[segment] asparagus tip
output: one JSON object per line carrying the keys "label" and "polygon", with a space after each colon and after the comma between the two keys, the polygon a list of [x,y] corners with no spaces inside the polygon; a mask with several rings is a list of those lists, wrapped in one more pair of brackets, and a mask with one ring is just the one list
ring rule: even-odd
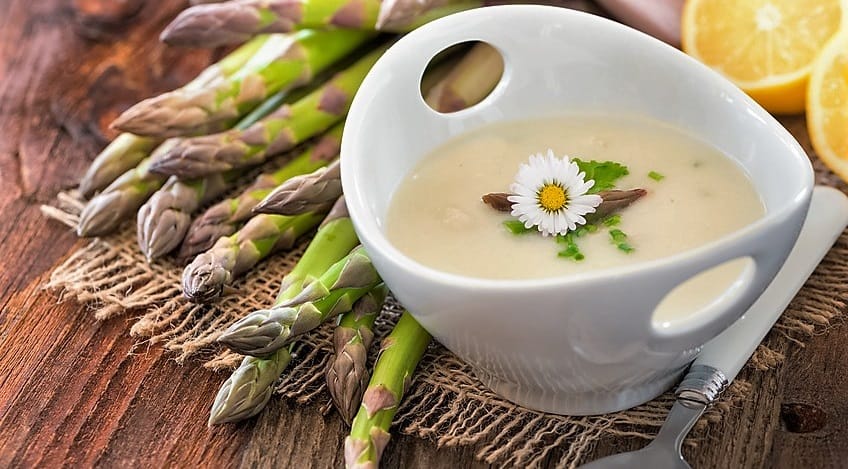
{"label": "asparagus tip", "polygon": [[206,253],[200,255],[185,268],[182,277],[182,286],[184,296],[191,301],[197,303],[208,303],[219,297],[223,293],[225,285],[230,281],[231,274],[228,270],[209,259],[210,254]]}
{"label": "asparagus tip", "polygon": [[241,31],[246,24],[242,24],[246,19],[246,12],[243,6],[224,4],[202,4],[193,6],[181,12],[160,34],[160,41],[172,46],[202,47],[210,48],[242,42],[250,38],[250,31]]}
{"label": "asparagus tip", "polygon": [[123,198],[120,192],[108,192],[97,195],[88,202],[81,213],[76,231],[78,236],[83,237],[92,237],[107,234],[117,228],[123,219],[124,215]]}
{"label": "asparagus tip", "polygon": [[251,417],[259,413],[267,404],[273,392],[273,384],[288,364],[291,357],[287,350],[262,359],[246,357],[239,366],[220,388],[211,407],[207,425],[211,426],[230,422],[237,422]]}
{"label": "asparagus tip", "polygon": [[170,194],[161,192],[156,194],[139,210],[137,218],[137,235],[139,246],[149,263],[164,256],[178,247],[188,229],[190,218],[188,214],[169,208],[173,205],[173,198]]}
{"label": "asparagus tip", "polygon": [[217,340],[220,343],[236,353],[253,356],[263,356],[274,352],[284,346],[289,336],[290,329],[279,320],[291,316],[294,308],[274,308],[267,310],[258,310],[251,313],[230,326]]}

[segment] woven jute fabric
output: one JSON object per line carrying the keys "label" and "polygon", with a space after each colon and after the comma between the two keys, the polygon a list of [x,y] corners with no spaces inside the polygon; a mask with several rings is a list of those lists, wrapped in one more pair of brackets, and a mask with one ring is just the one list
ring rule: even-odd
{"label": "woven jute fabric", "polygon": [[[47,286],[90,306],[96,318],[104,320],[124,315],[136,318],[129,331],[142,344],[162,344],[180,364],[192,357],[191,367],[198,363],[221,373],[221,381],[241,358],[216,346],[216,339],[232,322],[255,309],[267,307],[273,302],[281,279],[297,261],[308,241],[304,240],[292,250],[269,259],[233,285],[238,291],[211,305],[195,305],[182,299],[180,289],[181,267],[167,260],[148,265],[137,246],[133,229],[128,228],[113,236],[90,241],[75,250],[52,274]],[[536,467],[556,453],[555,464],[559,467],[573,467],[581,463],[594,444],[602,437],[613,435],[649,437],[656,433],[674,400],[670,393],[630,410],[601,416],[572,417],[547,414],[522,408],[492,393],[477,380],[470,366],[436,343],[427,350],[397,416],[393,431],[431,439],[441,446],[472,445],[479,459],[502,466]],[[848,290],[848,236],[844,233],[747,364],[763,373],[780,364],[788,348],[823,330],[844,313]],[[331,349],[331,324],[324,325],[295,344],[293,361],[276,388],[282,397],[302,402],[328,400],[323,374]],[[696,444],[709,425],[721,419],[723,413],[750,395],[750,384],[737,380],[696,425],[690,444]],[[62,193],[54,205],[42,208],[46,215],[74,227],[82,204],[75,193]],[[390,299],[377,324],[378,337],[386,334],[399,316],[401,307]],[[816,160],[818,183],[839,185],[836,179]]]}

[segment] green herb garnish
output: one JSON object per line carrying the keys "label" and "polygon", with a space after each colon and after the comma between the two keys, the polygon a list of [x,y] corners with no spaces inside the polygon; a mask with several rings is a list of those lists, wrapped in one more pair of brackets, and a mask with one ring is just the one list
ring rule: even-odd
{"label": "green herb garnish", "polygon": [[523,222],[519,220],[507,220],[502,223],[510,232],[517,235],[522,234],[533,231],[533,228],[526,228]]}
{"label": "green herb garnish", "polygon": [[651,171],[648,173],[648,177],[658,182],[665,178],[665,176],[655,171]]}
{"label": "green herb garnish", "polygon": [[620,214],[613,214],[603,220],[603,225],[610,227],[618,226],[621,222],[621,218]]}
{"label": "green herb garnish", "polygon": [[591,179],[595,181],[593,186],[587,193],[595,193],[614,188],[617,180],[624,176],[629,174],[628,168],[622,164],[612,161],[605,161],[601,162],[596,160],[584,161],[578,158],[571,159],[577,164],[580,170],[586,174],[585,179],[587,180]]}
{"label": "green herb garnish", "polygon": [[618,229],[611,229],[609,232],[611,243],[615,245],[620,250],[626,253],[629,253],[635,250],[627,241],[628,237],[622,230]]}
{"label": "green herb garnish", "polygon": [[[577,158],[571,159],[585,175],[586,180],[594,180],[594,186],[587,192],[593,194],[614,189],[618,180],[629,174],[628,168],[622,164],[612,161],[581,160]],[[585,258],[578,245],[578,239],[588,234],[595,233],[604,228],[612,228],[618,226],[621,221],[620,214],[613,214],[602,219],[587,223],[563,235],[558,235],[554,238],[556,243],[562,246],[557,256],[582,262]],[[613,244],[620,250],[631,253],[634,249],[627,241],[627,235],[619,229],[610,229],[609,233]],[[538,231],[533,228],[526,228],[521,220],[511,219],[502,223],[513,234],[518,235]],[[507,211],[500,206],[493,204],[484,197],[484,201],[500,211]],[[651,171],[650,176],[656,180],[663,179],[661,174]],[[498,194],[486,195],[504,197],[509,194]]]}
{"label": "green herb garnish", "polygon": [[585,257],[580,250],[574,239],[576,237],[582,236],[581,232],[583,227],[581,227],[573,231],[569,232],[564,235],[557,235],[556,240],[557,244],[566,244],[566,248],[558,252],[558,257],[570,258],[576,261],[582,261]]}

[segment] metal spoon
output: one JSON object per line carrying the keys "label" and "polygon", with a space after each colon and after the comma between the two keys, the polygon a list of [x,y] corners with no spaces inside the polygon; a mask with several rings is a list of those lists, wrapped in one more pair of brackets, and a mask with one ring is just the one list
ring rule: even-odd
{"label": "metal spoon", "polygon": [[658,435],[650,444],[641,450],[609,456],[582,466],[586,469],[629,468],[691,468],[681,454],[681,445],[687,434],[705,410],[735,377],[789,303],[848,224],[848,197],[835,189],[819,186],[814,190],[809,211],[795,246],[781,269],[764,293],[736,323],[704,346],[676,391],[677,399]]}

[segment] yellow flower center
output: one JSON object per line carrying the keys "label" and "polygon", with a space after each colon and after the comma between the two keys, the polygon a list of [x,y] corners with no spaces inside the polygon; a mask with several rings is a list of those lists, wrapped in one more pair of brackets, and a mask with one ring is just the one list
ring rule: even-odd
{"label": "yellow flower center", "polygon": [[561,210],[567,204],[567,195],[565,189],[560,185],[556,183],[546,183],[538,192],[538,200],[540,207],[549,212],[555,212]]}

